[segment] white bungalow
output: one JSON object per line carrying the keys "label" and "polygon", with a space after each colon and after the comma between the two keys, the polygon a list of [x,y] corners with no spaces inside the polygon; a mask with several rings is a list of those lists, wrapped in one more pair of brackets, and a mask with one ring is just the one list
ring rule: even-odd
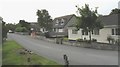
{"label": "white bungalow", "polygon": [[[120,14],[113,14],[111,15],[103,16],[98,19],[100,19],[104,26],[105,27],[99,30],[96,30],[92,32],[92,37],[91,35],[92,39],[94,39],[92,38],[97,39],[97,43],[98,42],[108,43],[107,37],[109,37],[110,36],[116,40],[120,37],[118,37],[120,34],[120,29],[118,23],[120,23],[118,20],[119,20],[118,17],[119,19],[118,15]],[[84,38],[89,39],[89,35],[88,32],[85,32],[81,29],[77,31],[76,32],[75,27],[68,27],[68,38],[69,40],[84,39]]]}

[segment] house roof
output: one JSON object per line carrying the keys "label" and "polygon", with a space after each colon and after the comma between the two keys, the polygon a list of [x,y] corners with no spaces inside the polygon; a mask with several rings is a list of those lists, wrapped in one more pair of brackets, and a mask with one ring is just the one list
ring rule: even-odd
{"label": "house roof", "polygon": [[[73,14],[69,15],[67,15],[55,18],[53,21],[53,28],[63,28],[70,20],[73,16],[76,16]],[[59,20],[57,21],[61,21],[61,19],[64,19],[64,24],[62,25],[60,24],[56,25],[56,21]]]}
{"label": "house roof", "polygon": [[118,18],[120,18],[120,17],[118,17],[120,14],[112,14],[110,15],[102,16],[97,19],[100,20],[103,24],[104,26],[111,25],[118,25]]}
{"label": "house roof", "polygon": [[39,22],[29,22],[27,23],[33,24],[37,24]]}

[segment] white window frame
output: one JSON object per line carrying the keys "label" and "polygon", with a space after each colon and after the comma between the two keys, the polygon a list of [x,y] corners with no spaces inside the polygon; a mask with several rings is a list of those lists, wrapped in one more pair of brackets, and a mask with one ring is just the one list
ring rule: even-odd
{"label": "white window frame", "polygon": [[56,19],[56,24],[54,25],[58,25],[59,23],[58,19],[57,21]]}
{"label": "white window frame", "polygon": [[58,29],[59,32],[63,32],[63,29]]}
{"label": "white window frame", "polygon": [[63,18],[61,20],[61,25],[64,25],[64,21],[65,22]]}

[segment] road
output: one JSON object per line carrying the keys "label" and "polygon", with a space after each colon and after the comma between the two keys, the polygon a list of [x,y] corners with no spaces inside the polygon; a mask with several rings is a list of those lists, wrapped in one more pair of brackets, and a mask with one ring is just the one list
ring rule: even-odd
{"label": "road", "polygon": [[49,59],[55,61],[60,64],[64,65],[63,55],[66,54],[68,57],[70,65],[118,65],[118,51],[112,51],[104,50],[100,50],[85,48],[75,47],[71,46],[54,44],[49,42],[44,41],[31,38],[32,37],[22,35],[14,34],[8,34],[8,39],[10,39],[14,40],[20,44],[24,47],[32,51],[37,54]]}

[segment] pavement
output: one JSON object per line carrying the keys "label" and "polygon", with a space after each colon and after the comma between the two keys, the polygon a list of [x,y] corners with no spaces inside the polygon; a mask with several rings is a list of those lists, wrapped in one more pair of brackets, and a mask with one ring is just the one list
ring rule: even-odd
{"label": "pavement", "polygon": [[118,65],[118,51],[101,50],[100,50],[85,48],[77,47],[64,45],[56,44],[49,42],[41,40],[35,39],[31,37],[23,35],[13,34],[8,34],[8,39],[15,40],[17,42],[22,46],[30,50],[39,55],[54,61],[60,64],[64,65],[65,63],[63,57],[64,53],[65,54],[68,56],[69,64],[72,65]]}

